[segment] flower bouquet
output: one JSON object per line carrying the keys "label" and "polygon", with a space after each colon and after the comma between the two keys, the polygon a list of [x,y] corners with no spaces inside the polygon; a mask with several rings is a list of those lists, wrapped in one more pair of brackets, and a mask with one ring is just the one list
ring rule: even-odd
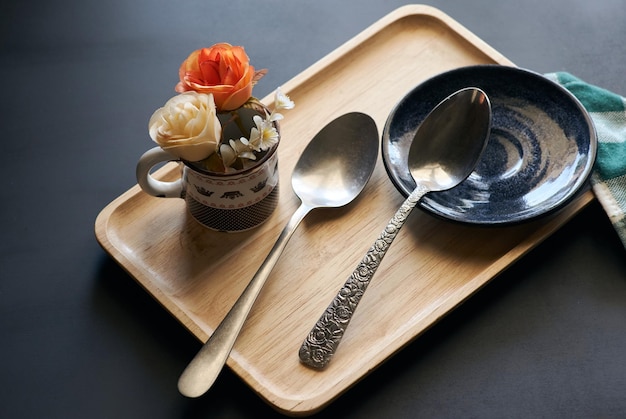
{"label": "flower bouquet", "polygon": [[[274,102],[271,110],[252,95],[253,86],[265,74],[266,70],[256,71],[242,47],[220,43],[192,52],[182,63],[179,70],[180,80],[175,89],[179,94],[169,99],[165,105],[154,112],[149,121],[149,135],[159,145],[144,153],[139,160],[136,171],[139,186],[151,196],[165,198],[183,198],[193,218],[210,229],[230,232],[243,231],[256,227],[266,220],[277,206],[279,193],[278,158],[277,148],[280,140],[278,121],[283,118],[281,111],[294,108],[294,103],[277,88]],[[180,161],[181,175],[177,180],[168,182],[152,177],[151,170],[159,164],[168,161]]]}
{"label": "flower bouquet", "polygon": [[253,86],[266,74],[266,70],[257,71],[250,63],[243,47],[221,42],[210,47],[193,51],[182,63],[179,70],[179,81],[175,88],[179,94],[168,100],[165,105],[154,112],[149,121],[149,135],[165,151],[196,168],[210,172],[231,173],[253,167],[261,161],[265,155],[277,146],[280,137],[278,123],[283,117],[280,111],[294,108],[294,103],[278,87],[275,92],[275,101],[271,111],[252,95]]}

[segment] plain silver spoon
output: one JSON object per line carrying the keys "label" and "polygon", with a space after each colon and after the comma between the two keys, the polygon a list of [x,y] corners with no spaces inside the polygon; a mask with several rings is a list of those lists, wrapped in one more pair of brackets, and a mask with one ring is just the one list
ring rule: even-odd
{"label": "plain silver spoon", "polygon": [[226,362],[239,333],[250,311],[265,282],[293,233],[302,220],[312,209],[326,207],[341,207],[353,201],[361,192],[370,178],[376,164],[378,153],[378,132],[375,122],[370,116],[357,112],[352,112],[339,117],[328,124],[312,139],[303,152],[295,166],[292,176],[292,187],[295,193],[301,200],[301,204],[286,225],[266,258],[239,298],[228,313],[184,371],[179,379],[178,386],[180,393],[188,397],[197,397],[205,393],[212,385]]}
{"label": "plain silver spoon", "polygon": [[482,90],[475,88],[467,88],[450,95],[434,108],[419,126],[411,145],[408,160],[410,171],[416,183],[416,187],[401,206],[310,332],[299,350],[299,356],[302,363],[313,368],[322,369],[329,363],[339,344],[357,306],[386,252],[414,207],[425,194],[432,191],[441,191],[453,188],[469,176],[476,165],[486,145],[491,127],[491,106],[488,98]]}

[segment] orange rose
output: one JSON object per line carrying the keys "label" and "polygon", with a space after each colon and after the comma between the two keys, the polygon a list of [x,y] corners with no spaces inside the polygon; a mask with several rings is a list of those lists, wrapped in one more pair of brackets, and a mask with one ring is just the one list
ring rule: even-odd
{"label": "orange rose", "polygon": [[178,92],[193,91],[212,94],[218,111],[227,111],[237,109],[247,101],[252,95],[252,87],[264,73],[263,71],[256,73],[254,67],[249,64],[249,58],[246,54],[243,47],[231,45],[227,43],[219,43],[207,48],[202,48],[191,53],[181,65],[179,71],[180,82],[176,86],[175,90]]}

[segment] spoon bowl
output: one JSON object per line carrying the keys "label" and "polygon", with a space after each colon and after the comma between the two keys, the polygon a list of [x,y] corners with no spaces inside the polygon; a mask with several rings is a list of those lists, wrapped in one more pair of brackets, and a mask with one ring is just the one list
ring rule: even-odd
{"label": "spoon bowl", "polygon": [[292,173],[292,186],[301,203],[280,234],[276,242],[266,258],[239,298],[180,376],[178,386],[180,393],[188,397],[199,397],[211,387],[226,362],[238,335],[255,301],[291,236],[304,217],[314,208],[345,206],[359,195],[369,180],[376,164],[378,153],[378,130],[372,118],[362,113],[354,112],[339,117],[329,123],[310,142],[302,153]]}
{"label": "spoon bowl", "polygon": [[346,114],[332,121],[320,131],[304,150],[292,173],[292,188],[304,205],[317,208],[328,207],[341,207],[351,202],[361,191],[370,177],[378,157],[378,145],[373,143],[377,140],[377,128],[372,118],[364,114],[355,112]]}
{"label": "spoon bowl", "polygon": [[400,207],[304,340],[299,352],[300,359],[303,364],[316,369],[323,369],[328,365],[339,344],[359,302],[388,249],[411,212],[421,198],[428,192],[448,190],[459,184],[469,176],[479,160],[488,140],[491,126],[491,106],[488,98],[482,90],[475,88],[468,88],[457,91],[445,99],[434,108],[418,128],[411,145],[409,155],[409,168],[417,186]]}
{"label": "spoon bowl", "polygon": [[408,163],[410,172],[415,182],[427,188],[430,192],[448,190],[465,180],[472,172],[487,143],[491,125],[491,110],[488,97],[482,90],[474,88],[467,88],[457,92],[442,101],[424,120],[418,129],[409,151]]}

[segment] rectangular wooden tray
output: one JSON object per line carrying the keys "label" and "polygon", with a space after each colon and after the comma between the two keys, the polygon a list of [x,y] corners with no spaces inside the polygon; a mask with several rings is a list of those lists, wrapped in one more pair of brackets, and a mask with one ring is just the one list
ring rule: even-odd
{"label": "rectangular wooden tray", "polygon": [[[345,208],[315,210],[304,220],[292,238],[257,301],[228,360],[228,366],[274,408],[289,415],[305,415],[318,411],[436,322],[567,221],[594,198],[587,191],[553,217],[514,227],[489,229],[451,224],[416,210],[394,242],[363,299],[339,349],[328,368],[320,373],[299,364],[298,349],[315,321],[402,202],[403,196],[393,187],[380,160],[371,179],[360,198]],[[279,207],[267,223],[251,232],[232,234],[210,232],[189,218],[182,200],[151,198],[135,186],[106,206],[96,219],[96,236],[102,247],[175,317],[201,341],[205,341],[224,316],[262,262],[299,202],[289,186],[292,169],[306,143],[329,121],[346,112],[361,111],[374,117],[380,132],[393,105],[412,88],[432,75],[461,66],[486,63],[508,65],[512,63],[448,16],[431,7],[413,5],[397,9],[281,87],[297,104],[281,122],[282,138],[278,153],[281,187]],[[179,168],[171,162],[156,173],[165,179],[175,177]],[[269,96],[263,100],[269,104],[274,98]]]}

